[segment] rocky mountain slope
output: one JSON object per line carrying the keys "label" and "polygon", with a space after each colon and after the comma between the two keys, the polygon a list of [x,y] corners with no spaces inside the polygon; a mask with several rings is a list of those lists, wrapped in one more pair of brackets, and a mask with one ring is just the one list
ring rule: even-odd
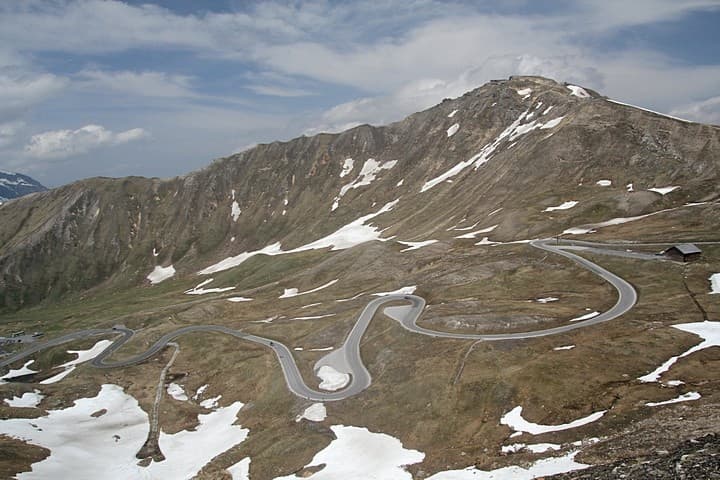
{"label": "rocky mountain slope", "polygon": [[[393,211],[374,221],[402,240],[423,240],[440,235],[462,219],[476,219],[502,208],[492,218],[494,240],[512,240],[556,235],[572,226],[715,199],[720,193],[717,181],[720,128],[684,122],[608,101],[596,93],[535,77],[519,77],[495,82],[385,127],[360,126],[337,135],[324,134],[265,145],[214,162],[207,168],[183,177],[166,180],[138,178],[84,180],[0,208],[0,282],[3,306],[12,309],[104,284],[115,287],[141,284],[155,265],[173,264],[180,276],[191,275],[220,259],[280,242],[283,249],[291,249],[322,237],[389,202],[400,199]],[[579,202],[573,209],[550,214],[542,210],[569,201]],[[647,189],[672,185],[683,186],[666,196]],[[595,184],[601,180],[613,182],[608,189]],[[635,187],[632,196],[626,190],[629,183]],[[718,225],[714,216],[707,229]]]}
{"label": "rocky mountain slope", "polygon": [[0,170],[0,202],[4,202],[8,200],[33,193],[47,190],[47,188],[42,185],[37,181],[28,176],[16,173]]}
{"label": "rocky mountain slope", "polygon": [[[7,362],[0,372],[0,477],[59,478],[72,474],[89,478],[237,478],[268,479],[359,478],[455,480],[474,478],[531,478],[596,466],[587,476],[641,478],[656,471],[713,472],[720,408],[720,243],[720,127],[687,122],[618,103],[589,90],[537,77],[517,77],[488,84],[386,127],[361,126],[339,134],[324,134],[264,145],[216,161],[203,170],[174,179],[89,179],[0,205],[0,336],[23,330],[35,345],[70,334],[70,340]],[[357,347],[371,380],[367,388],[336,401],[313,401],[290,392],[279,364],[291,358],[306,385],[323,394],[349,380],[337,371],[321,375],[317,362],[338,352],[370,302],[390,291],[400,295],[383,299],[399,306],[412,291],[426,302],[417,306],[418,328],[453,334],[443,338],[411,330],[391,318],[384,306],[368,323]],[[138,363],[117,368],[93,368],[91,359],[118,337],[129,339],[109,360],[120,362],[132,358],[179,329],[186,332]],[[622,315],[600,324],[587,324],[629,297],[600,275],[607,270],[638,295]],[[703,254],[694,262],[674,262],[655,254],[677,242],[696,242]],[[571,252],[599,267],[593,271],[552,250],[528,245],[536,238],[555,238]],[[555,328],[551,336],[517,336],[494,342],[478,335],[530,332]],[[28,346],[12,339],[0,347],[0,363]],[[76,431],[81,424],[83,435],[61,436],[57,432]],[[247,334],[270,340],[253,344]],[[565,478],[588,478],[576,471]]]}

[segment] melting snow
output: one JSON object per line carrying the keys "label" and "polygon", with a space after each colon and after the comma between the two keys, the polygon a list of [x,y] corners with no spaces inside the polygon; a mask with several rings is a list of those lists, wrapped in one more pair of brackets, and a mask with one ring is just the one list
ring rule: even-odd
{"label": "melting snow", "polygon": [[514,466],[510,466],[488,471],[480,470],[474,467],[469,467],[465,469],[440,472],[427,478],[426,480],[530,480],[547,476],[588,468],[590,465],[579,463],[574,460],[575,456],[580,452],[574,451],[563,456],[541,459],[531,464],[527,467]]}
{"label": "melting snow", "polygon": [[322,403],[315,403],[310,406],[306,408],[302,414],[296,417],[296,423],[304,419],[315,422],[319,422],[324,421],[327,415],[326,406]]}
{"label": "melting snow", "polygon": [[566,210],[572,208],[578,204],[578,201],[567,201],[561,204],[562,205],[552,207],[548,207],[543,210],[543,212],[549,212],[559,210]]}
{"label": "melting snow", "polygon": [[311,290],[303,292],[298,292],[297,288],[284,289],[284,293],[278,298],[289,298],[302,295],[313,293],[326,288],[338,282],[338,279],[335,279],[321,286]]}
{"label": "melting snow", "polygon": [[628,192],[634,192],[634,190],[633,183],[630,183],[626,185],[626,188]]}
{"label": "melting snow", "polygon": [[333,212],[339,205],[339,200],[351,189],[355,189],[364,186],[370,185],[372,181],[376,179],[377,175],[383,170],[392,169],[398,162],[394,160],[380,163],[374,159],[370,158],[364,164],[357,178],[351,182],[341,187],[341,189],[337,197],[335,197],[332,208]]}
{"label": "melting snow", "polygon": [[187,401],[188,397],[185,392],[182,386],[173,382],[173,383],[168,384],[167,389],[167,393],[174,399],[180,401]]}
{"label": "melting snow", "polygon": [[396,187],[399,187],[403,185],[404,181],[404,179],[401,179],[398,183],[397,181]]}
{"label": "melting snow", "polygon": [[598,180],[596,183],[596,185],[604,187],[611,186],[612,182],[609,180]]}
{"label": "melting snow", "polygon": [[[365,480],[369,479],[382,480],[412,480],[411,474],[405,470],[403,466],[419,463],[424,459],[425,455],[419,451],[406,449],[398,439],[382,433],[371,432],[365,428],[340,425],[335,425],[331,427],[336,438],[325,448],[315,455],[313,459],[306,467],[325,465],[323,469],[305,478],[312,480]],[[294,475],[276,478],[275,480],[292,480],[302,478]]]}
{"label": "melting snow", "polygon": [[601,314],[597,311],[593,311],[584,315],[574,318],[570,320],[572,322],[585,320],[593,318]]}
{"label": "melting snow", "polygon": [[11,407],[22,408],[33,408],[37,406],[41,401],[44,397],[39,390],[35,390],[32,392],[26,392],[20,397],[15,396],[11,399],[4,399],[4,402]]}
{"label": "melting snow", "polygon": [[239,462],[226,469],[231,476],[231,480],[250,480],[249,473],[249,469],[251,461],[250,457],[246,457]]}
{"label": "melting snow", "polygon": [[456,114],[458,111],[458,109],[453,110],[450,114],[449,113],[447,117],[449,118],[453,118]]}
{"label": "melting snow", "polygon": [[663,196],[675,190],[681,188],[678,186],[669,186],[667,187],[661,187],[649,188],[648,191],[652,191],[653,192],[658,193]]}
{"label": "melting snow", "polygon": [[340,178],[342,178],[349,174],[352,170],[354,166],[354,162],[352,158],[348,158],[344,160],[344,161],[341,173],[340,174]]}
{"label": "melting snow", "polygon": [[457,236],[455,238],[459,239],[476,238],[477,234],[487,233],[491,232],[497,228],[498,224],[496,224],[496,225],[472,232],[465,234]]}
{"label": "melting snow", "polygon": [[570,350],[576,347],[574,346],[576,345],[568,345],[566,346],[562,346],[553,348],[554,351],[557,351]]}
{"label": "melting snow", "polygon": [[204,400],[200,402],[200,406],[207,409],[214,409],[218,407],[218,403],[219,401],[222,397],[222,395],[218,395],[218,396],[207,399]]}
{"label": "melting snow", "polygon": [[350,380],[350,375],[348,374],[339,372],[329,365],[323,365],[317,370],[316,375],[322,380],[318,388],[329,391],[336,391],[346,386]]}
{"label": "melting snow", "polygon": [[330,313],[330,314],[319,315],[311,316],[303,316],[291,318],[291,320],[312,320],[324,318],[336,315],[334,313]]}
{"label": "melting snow", "polygon": [[688,392],[670,400],[658,402],[649,402],[644,405],[648,406],[653,407],[689,401],[699,400],[702,396],[697,392]]}
{"label": "melting snow", "polygon": [[567,87],[571,92],[571,94],[580,98],[588,98],[591,96],[590,95],[586,90],[581,87],[573,85],[567,85]]}
{"label": "melting snow", "polygon": [[536,302],[541,303],[545,303],[554,302],[559,300],[559,298],[555,297],[543,297],[545,298],[540,298],[536,299]]}
{"label": "melting snow", "polygon": [[167,267],[155,266],[154,270],[145,277],[153,284],[157,284],[174,276],[176,272],[172,264]]}
{"label": "melting snow", "polygon": [[548,443],[528,444],[518,443],[501,447],[501,453],[516,453],[525,450],[529,451],[533,453],[543,453],[549,451],[557,451],[561,449],[562,445],[558,444]]}
{"label": "melting snow", "polygon": [[679,359],[687,356],[697,351],[716,346],[720,346],[720,322],[716,321],[707,321],[703,322],[698,322],[673,325],[673,328],[692,333],[701,337],[703,341],[688,350],[682,354],[671,358],[651,373],[638,378],[641,382],[657,382],[661,375],[670,369],[671,366]]}
{"label": "melting snow", "polygon": [[394,291],[375,293],[374,296],[384,296],[397,294],[402,295],[408,295],[413,294],[416,290],[417,286],[407,286],[405,287],[401,287],[401,288]]}
{"label": "melting snow", "polygon": [[254,299],[245,297],[239,296],[241,297],[231,297],[227,299],[229,301],[235,303],[252,301]]}
{"label": "melting snow", "polygon": [[227,258],[200,271],[199,274],[203,275],[210,274],[236,267],[248,259],[258,254],[273,255],[279,255],[332,247],[331,250],[343,250],[373,240],[382,240],[380,236],[381,232],[378,228],[364,224],[369,220],[379,215],[392,210],[399,201],[399,199],[385,205],[378,211],[364,216],[344,226],[327,236],[313,242],[291,250],[282,250],[279,242],[265,247],[260,250],[245,252],[235,256]]}
{"label": "melting snow", "polygon": [[447,132],[447,137],[451,137],[453,135],[459,130],[460,126],[458,123],[455,123],[455,124],[448,128],[446,134]]}
{"label": "melting snow", "polygon": [[192,295],[201,295],[211,293],[219,293],[235,289],[235,287],[210,288],[209,289],[201,288],[215,280],[211,278],[202,282],[195,287],[191,289],[184,292],[185,294]]}
{"label": "melting snow", "polygon": [[500,423],[508,426],[515,431],[525,432],[533,435],[537,435],[550,432],[562,431],[579,427],[598,420],[607,412],[605,411],[600,411],[566,424],[554,425],[543,425],[529,422],[522,417],[522,407],[519,405],[501,417]]}
{"label": "melting snow", "polygon": [[40,384],[51,384],[56,383],[63,379],[71,373],[75,369],[77,365],[93,359],[96,357],[110,346],[112,342],[109,340],[102,340],[97,342],[94,346],[87,350],[68,350],[68,354],[76,354],[78,357],[74,360],[69,361],[59,366],[59,368],[64,368],[64,370],[57,374],[40,382]]}
{"label": "melting snow", "polygon": [[208,384],[204,384],[196,390],[196,392],[193,397],[193,400],[197,400],[200,396],[202,396],[209,386]]}
{"label": "melting snow", "polygon": [[529,95],[532,93],[532,89],[530,88],[526,88],[522,89],[516,90],[517,94],[524,97]]}
{"label": "melting snow", "polygon": [[438,240],[426,240],[428,241],[412,242],[398,241],[398,243],[409,247],[400,251],[401,253],[404,252],[415,250],[419,249],[425,246],[433,244],[438,242]]}
{"label": "melting snow", "polygon": [[34,363],[34,360],[29,360],[19,369],[10,369],[8,373],[1,377],[0,376],[0,380],[6,380],[32,374],[38,373],[38,371],[33,370],[27,367],[33,363]]}
{"label": "melting snow", "polygon": [[241,213],[241,211],[239,205],[234,199],[231,206],[231,215],[234,222],[238,222],[237,221]]}
{"label": "melting snow", "polygon": [[720,294],[720,273],[714,273],[709,277],[711,292],[710,290],[710,294]]}

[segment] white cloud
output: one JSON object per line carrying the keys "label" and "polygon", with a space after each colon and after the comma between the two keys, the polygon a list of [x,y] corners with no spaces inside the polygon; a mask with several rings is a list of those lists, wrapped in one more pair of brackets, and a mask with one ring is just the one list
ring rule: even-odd
{"label": "white cloud", "polygon": [[300,97],[313,95],[313,93],[307,90],[301,89],[278,86],[255,84],[244,87],[259,95],[283,97]]}
{"label": "white cloud", "polygon": [[79,155],[104,146],[119,145],[140,139],[149,136],[147,132],[140,128],[136,128],[122,132],[115,133],[99,125],[87,125],[76,130],[60,130],[44,132],[32,136],[29,143],[25,147],[25,153],[33,157],[44,159],[50,159],[63,158],[75,155]]}
{"label": "white cloud", "polygon": [[0,148],[3,148],[14,143],[19,132],[25,127],[25,123],[21,121],[13,121],[11,122],[0,123]]}
{"label": "white cloud", "polygon": [[709,124],[720,125],[720,96],[715,96],[702,101],[692,103],[684,105],[672,110],[670,114],[681,118],[685,118],[696,121]]}
{"label": "white cloud", "polygon": [[133,95],[153,97],[191,97],[195,95],[190,88],[191,77],[183,75],[172,75],[164,72],[148,71],[140,72],[122,71],[83,70],[77,75],[81,88],[91,87],[110,90]]}
{"label": "white cloud", "polygon": [[48,73],[32,73],[13,67],[0,68],[0,121],[15,118],[31,106],[39,103],[63,89],[67,84],[67,79]]}

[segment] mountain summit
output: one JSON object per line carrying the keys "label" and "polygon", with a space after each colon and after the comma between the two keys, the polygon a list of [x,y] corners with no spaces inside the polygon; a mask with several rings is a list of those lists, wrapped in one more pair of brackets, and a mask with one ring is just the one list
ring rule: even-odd
{"label": "mountain summit", "polygon": [[4,202],[8,200],[33,193],[47,190],[47,188],[42,185],[37,181],[28,176],[16,173],[0,170],[0,202]]}

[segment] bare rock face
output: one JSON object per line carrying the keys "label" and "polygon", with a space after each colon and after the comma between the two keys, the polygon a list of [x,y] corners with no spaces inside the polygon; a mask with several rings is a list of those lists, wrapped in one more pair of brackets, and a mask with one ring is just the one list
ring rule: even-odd
{"label": "bare rock face", "polygon": [[[391,214],[374,221],[390,235],[403,231],[406,236],[442,232],[464,217],[492,215],[493,237],[508,240],[556,235],[569,226],[641,214],[690,202],[717,198],[720,139],[719,127],[685,122],[609,101],[593,91],[537,77],[517,77],[493,82],[386,127],[360,126],[339,134],[322,134],[263,145],[216,161],[204,169],[182,177],[165,180],[132,177],[120,179],[92,178],[0,205],[0,309],[12,310],[96,287],[122,288],[141,284],[156,265],[174,264],[179,276],[191,274],[223,258],[280,242],[284,248],[293,248],[322,237],[396,199],[401,199]],[[579,204],[566,212],[549,214],[542,209],[572,200]],[[647,191],[648,187],[683,185],[669,196]],[[594,184],[600,180],[611,180],[612,186],[605,189]],[[625,186],[633,183],[636,195],[628,196]],[[719,218],[710,218],[709,225],[717,225]]]}

